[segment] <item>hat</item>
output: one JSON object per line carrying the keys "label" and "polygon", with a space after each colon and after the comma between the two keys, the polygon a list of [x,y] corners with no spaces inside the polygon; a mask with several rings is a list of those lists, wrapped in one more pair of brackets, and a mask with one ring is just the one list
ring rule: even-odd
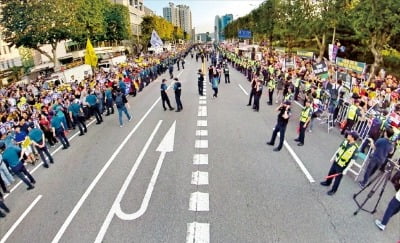
{"label": "hat", "polygon": [[284,102],[285,105],[291,105],[291,102],[287,100],[287,101]]}
{"label": "hat", "polygon": [[351,136],[355,139],[353,140],[357,140],[359,137],[358,133],[356,131],[352,131],[347,134]]}

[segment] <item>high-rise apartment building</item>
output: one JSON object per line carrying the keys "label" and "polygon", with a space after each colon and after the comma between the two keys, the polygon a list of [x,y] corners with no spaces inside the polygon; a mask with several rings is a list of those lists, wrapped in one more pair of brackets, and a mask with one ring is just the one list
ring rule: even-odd
{"label": "high-rise apartment building", "polygon": [[177,5],[179,13],[179,27],[184,31],[189,34],[191,33],[192,27],[192,16],[191,11],[189,6],[185,5]]}
{"label": "high-rise apartment building", "polygon": [[175,26],[180,26],[179,23],[179,12],[178,8],[173,4],[175,3],[170,2],[169,5],[169,7],[164,7],[163,10],[163,16],[164,18]]}
{"label": "high-rise apartment building", "polygon": [[192,16],[191,11],[189,6],[185,5],[176,5],[175,7],[174,3],[170,2],[168,7],[163,8],[163,16],[164,18],[175,26],[179,27],[188,34],[192,34]]}
{"label": "high-rise apartment building", "polygon": [[215,24],[214,28],[215,34],[215,41],[217,42],[224,41],[225,39],[224,30],[228,24],[232,22],[233,20],[233,15],[231,14],[227,14],[221,17],[218,16],[218,14],[215,18]]}

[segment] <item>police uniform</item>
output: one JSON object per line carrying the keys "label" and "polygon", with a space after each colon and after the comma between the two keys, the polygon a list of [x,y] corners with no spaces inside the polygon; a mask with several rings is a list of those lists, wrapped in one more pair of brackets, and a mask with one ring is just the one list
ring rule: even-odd
{"label": "police uniform", "polygon": [[272,105],[273,99],[273,95],[276,84],[276,80],[275,82],[274,78],[270,78],[272,79],[268,82],[267,88],[268,86],[268,90],[269,98],[268,105]]}
{"label": "police uniform", "polygon": [[[342,174],[342,173],[348,165],[352,159],[356,157],[358,149],[358,147],[356,143],[350,143],[347,139],[343,141],[335,155],[334,161],[332,165],[328,174],[328,176],[338,174],[335,178],[335,180],[332,188],[328,193],[329,195],[333,195],[337,190],[338,188],[343,175]],[[326,186],[330,186],[331,182],[332,182],[333,178],[329,178],[325,181],[320,183],[322,184],[320,185]],[[353,136],[354,140],[356,140],[358,136],[354,137]]]}
{"label": "police uniform", "polygon": [[298,146],[300,146],[304,145],[305,133],[308,124],[311,119],[312,112],[312,108],[311,106],[307,106],[302,109],[300,117],[299,130],[299,136],[295,141],[299,142]]}
{"label": "police uniform", "polygon": [[[289,119],[291,111],[290,108],[290,102],[285,102],[285,105],[281,105],[281,107],[279,107],[279,112],[276,126],[275,126],[271,139],[267,144],[273,146],[278,132],[280,133],[280,139],[278,147],[275,148],[274,151],[279,151],[281,150],[283,146],[285,133],[286,129]],[[288,117],[286,119],[284,116],[287,111],[287,113]]]}
{"label": "police uniform", "polygon": [[353,126],[357,120],[359,113],[360,115],[360,111],[359,108],[355,105],[353,104],[348,108],[347,119],[346,123],[341,132],[342,136],[348,128],[348,130],[351,130]]}

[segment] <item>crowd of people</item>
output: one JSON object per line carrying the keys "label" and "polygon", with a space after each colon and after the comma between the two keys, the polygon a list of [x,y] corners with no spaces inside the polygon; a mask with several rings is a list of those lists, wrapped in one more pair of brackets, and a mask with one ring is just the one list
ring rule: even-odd
{"label": "crowd of people", "polygon": [[[168,70],[175,64],[180,65],[184,68],[184,59],[193,46],[189,45],[183,45],[173,52],[166,51],[158,54],[147,54],[134,59],[128,59],[127,63],[114,66],[107,72],[101,69],[95,71],[93,75],[88,76],[83,80],[74,80],[73,76],[68,84],[56,83],[49,83],[42,77],[32,80],[27,84],[18,84],[14,83],[0,90],[0,184],[3,194],[0,190],[0,207],[4,212],[0,211],[0,217],[5,217],[10,210],[4,203],[3,193],[9,193],[10,187],[16,182],[15,177],[20,178],[27,186],[27,190],[34,189],[36,181],[24,165],[35,165],[41,159],[45,168],[49,168],[55,161],[50,152],[48,147],[54,147],[57,143],[61,143],[64,150],[68,149],[71,145],[68,139],[68,132],[79,128],[79,136],[83,136],[88,132],[87,123],[91,117],[95,117],[97,126],[103,122],[103,116],[111,116],[117,108],[119,125],[123,128],[123,113],[130,122],[133,117],[128,110],[129,106],[127,95],[135,96],[154,80]],[[177,107],[178,111],[184,109],[180,102]],[[176,91],[181,87],[175,87]]]}
{"label": "crowd of people", "polygon": [[[398,101],[400,90],[400,84],[394,76],[380,72],[378,76],[368,80],[369,74],[352,72],[344,69],[326,60],[327,68],[327,75],[316,75],[312,67],[321,60],[308,59],[297,56],[280,53],[268,49],[262,50],[262,56],[260,61],[238,53],[235,45],[229,44],[220,44],[217,48],[221,65],[225,62],[229,63],[246,77],[251,85],[249,101],[247,105],[252,107],[255,111],[259,111],[260,102],[263,86],[267,88],[268,100],[267,105],[272,105],[274,100],[277,105],[278,119],[271,138],[266,144],[274,145],[278,133],[280,133],[280,141],[274,151],[280,151],[283,145],[285,132],[291,113],[291,104],[296,101],[301,107],[298,130],[299,135],[295,140],[299,146],[304,146],[306,130],[312,132],[314,118],[325,119],[329,127],[338,126],[345,138],[335,153],[332,159],[332,164],[325,181],[320,182],[322,186],[330,186],[334,180],[333,187],[326,193],[331,196],[335,194],[347,167],[362,153],[366,154],[362,180],[358,183],[362,189],[371,183],[372,175],[380,169],[383,173],[388,166],[394,166],[391,179],[398,192],[389,204],[387,208],[382,221],[377,219],[375,223],[379,229],[383,230],[391,217],[400,211],[400,168],[398,158],[391,160],[398,146],[400,121],[400,105]],[[289,56],[294,60],[294,65],[288,66],[284,64]],[[344,81],[338,77],[347,78]],[[338,73],[345,74],[339,77]]]}

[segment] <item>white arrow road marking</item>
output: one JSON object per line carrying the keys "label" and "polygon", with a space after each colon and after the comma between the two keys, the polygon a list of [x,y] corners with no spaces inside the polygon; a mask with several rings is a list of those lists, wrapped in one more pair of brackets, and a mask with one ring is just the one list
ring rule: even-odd
{"label": "white arrow road marking", "polygon": [[203,211],[209,211],[209,193],[195,192],[193,193],[191,193],[189,204],[189,210],[192,211],[198,211],[196,212]]}
{"label": "white arrow road marking", "polygon": [[98,182],[113,162],[122,149],[136,131],[161,99],[160,96],[153,104],[139,121],[136,125],[125,138],[112,155],[91,183],[87,189],[73,209],[61,227],[52,241],[52,243],[58,243],[67,228],[87,198]]}
{"label": "white arrow road marking", "polygon": [[196,165],[208,165],[208,154],[194,154],[193,159],[193,164]]}
{"label": "white arrow road marking", "polygon": [[31,204],[23,213],[3,237],[0,242],[0,243],[4,243],[18,226],[22,221],[29,213],[32,209],[42,197],[42,195],[39,195]]}
{"label": "white arrow road marking", "polygon": [[120,219],[125,220],[133,220],[138,218],[146,212],[150,199],[166,154],[168,152],[172,152],[174,145],[174,137],[175,133],[176,121],[175,121],[164,137],[157,149],[157,151],[161,153],[146,192],[143,200],[139,210],[131,214],[127,214],[122,211],[120,203],[137,169],[153,138],[161,123],[160,121],[150,137],[141,153],[138,158],[120,190],[95,240],[95,243],[101,243],[114,216],[117,215]]}
{"label": "white arrow road marking", "polygon": [[187,223],[187,232],[186,243],[209,243],[210,241],[210,225],[207,223],[202,223],[195,222],[191,223]]}
{"label": "white arrow road marking", "polygon": [[191,184],[196,185],[208,185],[209,183],[208,176],[208,172],[207,172],[195,171],[197,172],[192,172],[192,175]]}

